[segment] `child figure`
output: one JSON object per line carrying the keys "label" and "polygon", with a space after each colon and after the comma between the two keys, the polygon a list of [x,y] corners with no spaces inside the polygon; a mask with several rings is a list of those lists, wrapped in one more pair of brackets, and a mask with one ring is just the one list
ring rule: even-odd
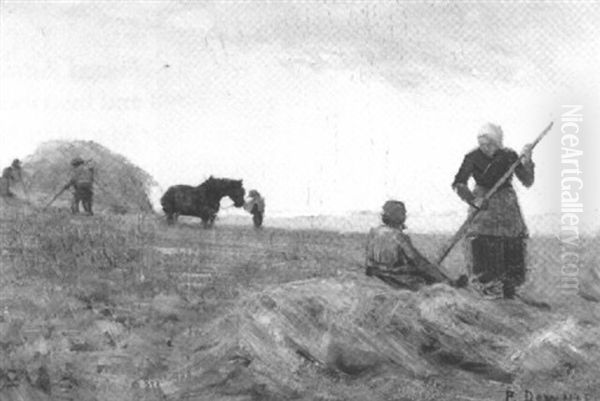
{"label": "child figure", "polygon": [[391,200],[383,204],[382,220],[383,224],[370,230],[366,250],[366,275],[375,276],[392,286],[396,288],[405,288],[415,291],[425,285],[444,282],[457,287],[464,287],[467,283],[467,276],[462,276],[455,282],[443,274],[438,267],[428,261],[412,244],[410,237],[402,231],[405,227],[406,213],[405,205],[401,201]]}
{"label": "child figure", "polygon": [[248,195],[250,199],[245,203],[244,208],[247,211],[252,214],[253,218],[254,227],[259,228],[262,226],[265,208],[265,201],[258,191],[253,189],[249,191]]}

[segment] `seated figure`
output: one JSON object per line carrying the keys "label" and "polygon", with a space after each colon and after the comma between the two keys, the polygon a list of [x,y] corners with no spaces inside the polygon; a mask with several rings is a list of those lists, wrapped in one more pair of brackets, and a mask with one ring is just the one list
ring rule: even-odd
{"label": "seated figure", "polygon": [[366,275],[376,277],[396,288],[405,288],[416,291],[424,285],[444,282],[454,286],[461,287],[467,285],[467,276],[461,276],[456,282],[450,279],[440,271],[438,267],[428,261],[413,245],[409,236],[403,232],[406,215],[406,210],[403,202],[391,200],[384,203],[382,215],[382,225],[371,229],[368,238],[366,250]]}

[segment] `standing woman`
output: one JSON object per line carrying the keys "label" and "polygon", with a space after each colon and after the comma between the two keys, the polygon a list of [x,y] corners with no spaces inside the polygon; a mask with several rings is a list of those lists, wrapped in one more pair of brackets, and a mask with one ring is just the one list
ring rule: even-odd
{"label": "standing woman", "polygon": [[[526,264],[526,241],[529,235],[521,212],[516,193],[511,183],[512,174],[486,202],[483,197],[520,157],[515,151],[503,146],[503,131],[499,125],[488,123],[481,127],[477,137],[479,147],[465,155],[452,187],[462,200],[470,205],[469,213],[473,213],[476,209],[481,209],[467,232],[466,240],[467,266],[472,283],[484,296],[494,298],[514,298],[517,288],[525,282]],[[517,177],[525,187],[530,187],[534,181],[534,164],[531,158],[532,145],[528,144],[524,147],[520,163],[514,171]],[[472,192],[468,185],[468,181],[472,177],[476,184]]]}
{"label": "standing woman", "polygon": [[257,190],[254,189],[249,191],[248,195],[250,199],[244,204],[244,209],[253,215],[253,223],[255,228],[261,228],[263,221],[265,209],[265,200]]}

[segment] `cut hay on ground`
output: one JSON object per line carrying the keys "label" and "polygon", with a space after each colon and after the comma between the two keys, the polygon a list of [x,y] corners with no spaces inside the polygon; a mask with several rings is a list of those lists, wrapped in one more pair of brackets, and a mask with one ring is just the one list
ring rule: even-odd
{"label": "cut hay on ground", "polygon": [[[350,274],[340,278],[318,279],[295,282],[246,296],[231,312],[208,329],[192,337],[182,336],[174,340],[184,349],[195,350],[187,365],[179,367],[186,372],[185,381],[172,375],[162,379],[162,389],[170,399],[221,399],[228,391],[257,392],[267,399],[282,399],[316,390],[315,384],[327,380],[341,399],[386,399],[395,392],[397,399],[445,399],[439,389],[424,384],[434,379],[443,387],[475,396],[507,386],[527,387],[546,383],[557,392],[572,388],[574,372],[588,379],[600,373],[597,367],[593,374],[588,370],[600,356],[600,349],[589,353],[589,339],[600,334],[600,327],[570,318],[548,326],[548,313],[531,308],[518,301],[482,301],[465,290],[458,291],[444,285],[438,285],[415,292],[394,290],[375,279]],[[424,385],[416,388],[407,387],[399,393],[391,387],[374,391],[368,384],[390,375]]]}

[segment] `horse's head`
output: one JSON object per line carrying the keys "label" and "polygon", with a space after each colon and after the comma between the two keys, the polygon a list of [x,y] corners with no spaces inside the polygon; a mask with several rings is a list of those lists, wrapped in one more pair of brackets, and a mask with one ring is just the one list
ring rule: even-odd
{"label": "horse's head", "polygon": [[204,183],[199,186],[205,189],[209,199],[213,199],[218,202],[222,197],[227,196],[233,201],[235,207],[242,207],[245,202],[244,195],[245,197],[245,190],[242,184],[242,180],[237,180],[217,178],[210,176]]}
{"label": "horse's head", "polygon": [[245,202],[245,190],[243,187],[242,180],[231,180],[231,186],[230,186],[227,194],[232,201],[234,202],[234,206],[239,208],[243,206]]}

